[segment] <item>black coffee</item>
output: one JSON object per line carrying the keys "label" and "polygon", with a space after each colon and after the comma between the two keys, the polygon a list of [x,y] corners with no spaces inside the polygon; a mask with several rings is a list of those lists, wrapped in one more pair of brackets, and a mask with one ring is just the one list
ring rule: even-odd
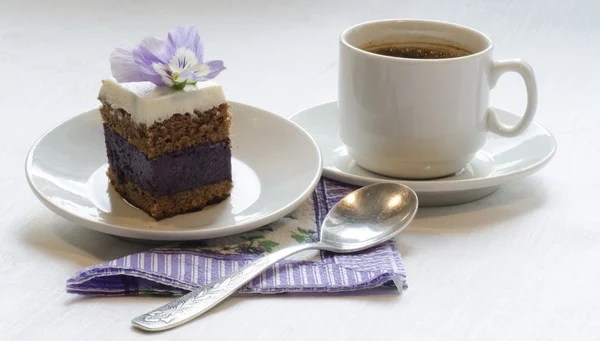
{"label": "black coffee", "polygon": [[449,45],[435,44],[395,44],[371,46],[363,48],[365,50],[369,52],[392,57],[415,59],[444,59],[462,57],[472,54],[471,52],[461,48]]}

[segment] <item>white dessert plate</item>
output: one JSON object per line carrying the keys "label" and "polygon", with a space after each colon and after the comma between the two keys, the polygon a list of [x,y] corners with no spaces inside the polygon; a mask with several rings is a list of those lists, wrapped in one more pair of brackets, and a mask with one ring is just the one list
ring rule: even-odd
{"label": "white dessert plate", "polygon": [[[490,133],[484,146],[464,171],[457,175],[435,180],[405,180],[387,177],[373,173],[358,166],[348,154],[345,147],[338,136],[337,117],[337,102],[331,102],[306,109],[292,116],[291,120],[297,123],[317,140],[323,156],[323,176],[347,183],[361,186],[379,182],[397,182],[410,187],[418,194],[420,206],[441,206],[468,202],[482,198],[492,193],[501,185],[509,181],[524,177],[534,173],[544,167],[552,158],[556,150],[556,142],[552,134],[537,122],[533,122],[526,132],[514,138],[504,138]],[[502,122],[513,123],[519,118],[514,114],[495,108]]]}
{"label": "white dessert plate", "polygon": [[293,122],[264,110],[239,103],[232,102],[232,175],[234,186],[231,197],[221,203],[208,207],[203,210],[156,221],[145,213],[127,203],[110,185],[106,176],[107,163],[101,119],[98,110],[92,110],[71,118],[48,131],[32,146],[26,161],[26,173],[29,184],[38,198],[55,213],[82,226],[101,232],[128,238],[151,240],[193,240],[218,237],[243,232],[262,226],[278,219],[291,212],[310,196],[321,176],[322,161],[318,146],[311,136]]}

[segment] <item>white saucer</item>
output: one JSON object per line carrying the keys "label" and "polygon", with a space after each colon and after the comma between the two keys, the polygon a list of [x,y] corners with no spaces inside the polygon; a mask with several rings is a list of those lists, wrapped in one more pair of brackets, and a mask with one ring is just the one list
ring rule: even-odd
{"label": "white saucer", "polygon": [[[492,193],[503,183],[530,175],[544,167],[552,158],[556,150],[556,142],[551,133],[538,123],[533,122],[526,132],[518,137],[504,138],[490,133],[485,145],[464,171],[457,175],[435,180],[404,180],[387,177],[370,172],[358,166],[348,154],[345,147],[337,135],[337,102],[331,102],[303,110],[290,118],[311,134],[320,147],[323,158],[323,176],[347,183],[361,186],[379,182],[397,182],[411,187],[418,194],[420,206],[438,206],[462,203],[479,199]],[[517,116],[504,110],[495,109],[502,122],[511,123],[517,121]]]}
{"label": "white saucer", "polygon": [[31,148],[26,161],[26,174],[30,185],[37,197],[50,209],[63,217],[87,228],[122,237],[151,240],[190,240],[210,238],[234,234],[257,228],[278,219],[291,212],[310,196],[321,176],[322,160],[317,144],[309,135],[295,124],[275,114],[243,104],[231,102],[233,115],[232,134],[232,166],[234,187],[231,197],[225,201],[198,212],[180,215],[157,222],[143,212],[126,203],[109,184],[106,176],[107,162],[101,120],[98,110],[92,110],[72,118],[48,131]]}

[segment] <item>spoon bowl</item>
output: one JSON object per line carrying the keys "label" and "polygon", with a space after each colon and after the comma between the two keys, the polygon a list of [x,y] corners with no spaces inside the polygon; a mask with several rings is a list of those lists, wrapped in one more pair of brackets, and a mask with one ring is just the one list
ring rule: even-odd
{"label": "spoon bowl", "polygon": [[381,243],[392,238],[405,228],[412,220],[417,211],[418,199],[414,191],[404,185],[393,183],[380,183],[361,188],[347,195],[334,206],[324,220],[321,228],[318,249],[342,253],[359,251]]}

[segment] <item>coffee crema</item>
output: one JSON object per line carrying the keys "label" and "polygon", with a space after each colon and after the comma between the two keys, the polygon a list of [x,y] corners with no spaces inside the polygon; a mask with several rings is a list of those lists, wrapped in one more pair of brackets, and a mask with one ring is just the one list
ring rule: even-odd
{"label": "coffee crema", "polygon": [[363,47],[362,49],[368,52],[392,57],[414,59],[445,59],[463,57],[474,53],[461,48],[450,45],[427,43],[395,43],[397,44],[374,45]]}

